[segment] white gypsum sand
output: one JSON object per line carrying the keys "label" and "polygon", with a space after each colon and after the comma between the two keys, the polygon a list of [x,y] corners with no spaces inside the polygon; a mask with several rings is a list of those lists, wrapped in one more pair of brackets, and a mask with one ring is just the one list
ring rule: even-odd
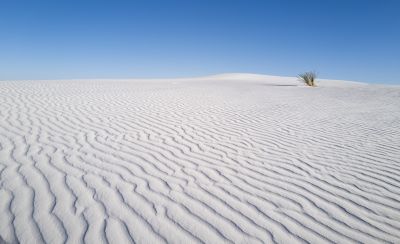
{"label": "white gypsum sand", "polygon": [[222,243],[227,242],[258,243],[337,242],[341,243],[358,242],[368,243],[385,242],[400,243],[400,88],[339,81],[317,81],[317,88],[306,87],[295,78],[242,74],[228,74],[200,78],[153,80],[0,81],[0,241],[27,243],[126,243],[130,242],[147,243]]}

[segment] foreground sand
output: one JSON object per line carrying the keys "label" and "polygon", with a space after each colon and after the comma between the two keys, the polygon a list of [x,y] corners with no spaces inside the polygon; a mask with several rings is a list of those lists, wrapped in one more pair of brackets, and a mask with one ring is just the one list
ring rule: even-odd
{"label": "foreground sand", "polygon": [[374,243],[383,242],[400,243],[400,88],[366,85],[337,81],[323,81],[318,88],[306,88],[293,78],[286,78],[233,74],[191,79],[133,81],[0,81],[0,241],[28,243],[104,243],[157,243],[161,242],[182,243],[206,242],[210,243],[239,242],[243,243],[354,242]]}

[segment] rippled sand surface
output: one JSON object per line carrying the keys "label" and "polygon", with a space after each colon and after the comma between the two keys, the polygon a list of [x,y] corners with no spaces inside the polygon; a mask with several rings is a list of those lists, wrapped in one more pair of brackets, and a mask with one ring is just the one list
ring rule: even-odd
{"label": "rippled sand surface", "polygon": [[256,78],[216,76],[208,79],[148,80],[0,81],[0,236],[5,242],[36,243],[166,243],[273,243],[329,242],[348,243],[355,242],[372,243],[391,242],[400,244],[400,88],[335,82],[333,87],[327,80],[316,88],[304,87],[294,79],[261,77]]}

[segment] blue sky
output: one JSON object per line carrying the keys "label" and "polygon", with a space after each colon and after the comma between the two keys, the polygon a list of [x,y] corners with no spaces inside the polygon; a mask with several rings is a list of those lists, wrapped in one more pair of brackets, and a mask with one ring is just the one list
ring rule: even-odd
{"label": "blue sky", "polygon": [[0,80],[13,79],[115,78],[144,77],[179,77],[204,75],[229,72],[246,72],[294,76],[303,71],[315,70],[322,78],[343,79],[392,84],[400,84],[400,0],[327,0],[323,1],[255,0],[192,0],[136,1],[44,0],[40,1],[0,0]]}

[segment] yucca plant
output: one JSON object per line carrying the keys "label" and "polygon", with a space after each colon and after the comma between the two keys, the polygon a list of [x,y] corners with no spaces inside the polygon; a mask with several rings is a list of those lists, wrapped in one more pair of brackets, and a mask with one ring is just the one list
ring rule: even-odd
{"label": "yucca plant", "polygon": [[316,73],[314,72],[304,72],[306,73],[299,74],[299,77],[306,85],[311,86],[315,86]]}

